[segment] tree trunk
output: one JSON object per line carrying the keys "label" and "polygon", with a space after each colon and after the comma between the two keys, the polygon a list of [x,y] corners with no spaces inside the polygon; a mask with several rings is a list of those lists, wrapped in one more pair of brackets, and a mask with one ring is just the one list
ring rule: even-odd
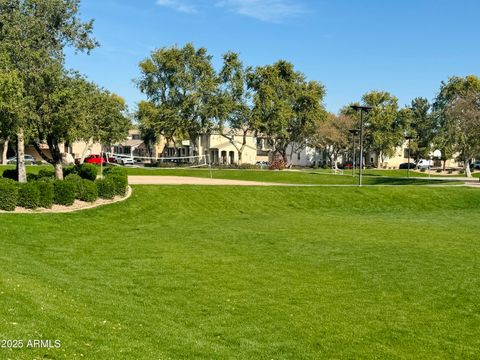
{"label": "tree trunk", "polygon": [[54,138],[52,137],[48,137],[47,139],[47,143],[49,147],[55,169],[55,175],[56,179],[61,180],[63,180],[63,166],[62,162],[63,158],[62,153],[60,149],[58,141]]}
{"label": "tree trunk", "polygon": [[22,183],[26,183],[27,181],[26,171],[25,156],[25,141],[23,129],[20,129],[17,133],[17,163],[16,165],[18,178],[18,182]]}
{"label": "tree trunk", "polygon": [[93,145],[93,138],[89,139],[85,147],[80,159],[79,163],[80,165],[83,164],[85,159],[87,155],[87,153],[91,148]]}
{"label": "tree trunk", "polygon": [[286,148],[282,148],[279,152],[284,162],[286,167],[289,167],[288,157],[287,153]]}
{"label": "tree trunk", "polygon": [[472,178],[472,174],[470,168],[470,160],[466,160],[464,161],[465,173],[468,178]]}
{"label": "tree trunk", "polygon": [[56,179],[61,180],[65,179],[64,178],[63,175],[63,171],[62,160],[58,161],[58,159],[55,163],[55,175]]}
{"label": "tree trunk", "polygon": [[2,152],[2,164],[5,165],[6,165],[7,161],[7,155],[8,151],[9,141],[8,139],[5,139]]}

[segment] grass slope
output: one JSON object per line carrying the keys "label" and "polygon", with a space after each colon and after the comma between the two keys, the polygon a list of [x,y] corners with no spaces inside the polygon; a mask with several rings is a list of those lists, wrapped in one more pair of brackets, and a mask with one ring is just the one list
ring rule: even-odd
{"label": "grass slope", "polygon": [[[175,169],[163,168],[165,169],[127,167],[128,175],[149,176],[172,176],[195,177],[224,179],[267,182],[295,184],[340,185],[346,185],[357,184],[359,177],[351,177],[351,171],[346,171],[344,175],[333,175],[330,170],[314,169],[308,169],[300,171],[280,171],[258,170],[214,169],[210,170],[205,168]],[[427,173],[411,173],[412,179],[406,179],[406,173],[402,170],[369,170],[365,170],[364,184],[369,185],[416,185],[439,184],[449,184],[452,182],[434,178],[438,177],[433,173],[430,180]],[[31,166],[27,167],[27,172],[32,173],[37,173],[42,169],[47,169],[52,170],[52,166]],[[0,175],[6,169],[13,169],[13,166],[0,166]]]}
{"label": "grass slope", "polygon": [[101,359],[225,359],[414,358],[476,358],[480,351],[480,247],[478,232],[480,191],[464,188],[298,188],[172,187],[139,186],[134,188],[133,197],[125,202],[80,213],[47,215],[0,215],[0,339],[61,339],[63,345],[60,350],[0,350],[0,358]]}
{"label": "grass slope", "polygon": [[[145,176],[149,175],[160,176],[173,176],[196,177],[208,178],[211,176],[217,179],[227,179],[266,182],[297,184],[301,184],[350,185],[358,183],[358,177],[353,177],[350,175],[336,175],[317,170],[291,171],[248,170],[220,170],[214,169],[211,171],[207,169],[168,169],[128,168],[129,175],[134,175]],[[415,185],[438,184],[448,184],[449,182],[444,180],[426,179],[407,179],[396,176],[395,177],[374,175],[364,177],[364,184],[369,185]]]}

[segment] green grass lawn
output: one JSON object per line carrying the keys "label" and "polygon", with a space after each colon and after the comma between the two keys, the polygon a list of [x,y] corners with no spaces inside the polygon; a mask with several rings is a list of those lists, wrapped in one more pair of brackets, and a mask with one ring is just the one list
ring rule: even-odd
{"label": "green grass lawn", "polygon": [[0,339],[61,339],[63,348],[56,350],[0,350],[0,359],[206,359],[439,358],[478,358],[480,350],[480,242],[478,234],[480,190],[466,188],[386,187],[374,188],[269,188],[169,186],[135,186],[132,198],[122,203],[71,214],[0,215]]}
{"label": "green grass lawn", "polygon": [[[358,177],[353,177],[351,171],[347,171],[342,175],[331,174],[331,170],[313,169],[307,169],[300,171],[281,171],[259,170],[214,169],[210,170],[205,168],[181,168],[177,169],[165,168],[164,169],[152,168],[127,167],[128,175],[151,176],[171,176],[194,177],[225,179],[293,184],[322,185],[350,185],[358,183]],[[431,180],[426,173],[411,173],[412,179],[405,178],[406,174],[401,170],[365,170],[364,184],[369,185],[416,185],[439,184],[451,184],[452,182],[440,179],[436,179],[433,173]],[[44,166],[31,166],[27,167],[27,172],[37,173],[42,169],[53,169],[48,165]],[[0,175],[6,169],[13,169],[13,166],[0,166]]]}
{"label": "green grass lawn", "polygon": [[[202,169],[163,169],[141,168],[128,168],[129,175],[138,175],[173,176],[196,177],[239,180],[294,184],[329,185],[350,185],[358,183],[358,178],[354,177],[350,174],[337,175],[318,170],[288,171],[248,170],[236,170]],[[364,176],[364,184],[369,185],[415,185],[438,184],[448,184],[450,181],[441,180],[417,178],[408,179],[397,176],[390,176],[386,174],[388,176],[370,175]]]}

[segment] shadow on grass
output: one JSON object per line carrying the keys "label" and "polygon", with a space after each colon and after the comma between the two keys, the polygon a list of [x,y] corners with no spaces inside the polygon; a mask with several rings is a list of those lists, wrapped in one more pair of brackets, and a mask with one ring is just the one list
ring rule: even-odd
{"label": "shadow on grass", "polygon": [[364,183],[370,185],[451,185],[460,183],[449,180],[421,179],[416,178],[416,179],[397,178],[391,177],[382,177],[377,175],[373,176],[369,175],[364,178]]}

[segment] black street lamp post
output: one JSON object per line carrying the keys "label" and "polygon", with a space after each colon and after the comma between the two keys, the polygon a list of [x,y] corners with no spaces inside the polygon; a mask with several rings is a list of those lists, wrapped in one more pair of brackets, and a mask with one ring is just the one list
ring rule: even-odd
{"label": "black street lamp post", "polygon": [[409,178],[410,167],[411,151],[411,142],[412,136],[409,135],[404,138],[407,140],[408,140],[408,157],[407,174],[407,178]]}
{"label": "black street lamp post", "polygon": [[353,142],[353,153],[352,170],[352,174],[353,178],[355,176],[356,160],[356,148],[355,137],[359,135],[360,130],[356,129],[352,129],[348,131],[352,134]]}
{"label": "black street lamp post", "polygon": [[362,185],[363,169],[364,163],[363,165],[364,149],[364,120],[363,113],[368,114],[372,108],[372,107],[368,106],[352,105],[351,108],[356,111],[360,111],[361,120],[360,127],[360,150],[359,171],[359,184],[360,188]]}

